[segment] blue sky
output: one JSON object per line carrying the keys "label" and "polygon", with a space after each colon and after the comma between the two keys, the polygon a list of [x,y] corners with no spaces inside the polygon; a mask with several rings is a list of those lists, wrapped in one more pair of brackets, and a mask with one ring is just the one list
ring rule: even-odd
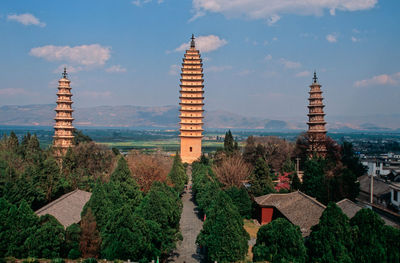
{"label": "blue sky", "polygon": [[354,116],[398,113],[400,109],[400,0],[328,0],[323,2],[318,0],[250,0],[242,1],[220,0],[126,0],[111,1],[103,0],[67,1],[45,0],[38,1],[18,0],[1,0],[0,8],[0,105],[45,104],[54,103],[56,98],[57,81],[65,64],[69,69],[75,107],[106,105],[177,105],[179,93],[179,66],[184,53],[184,43],[188,42],[192,33],[199,37],[197,42],[204,59],[206,110],[224,110],[245,115],[269,118],[295,118],[306,114],[307,97],[312,71],[316,69],[324,92],[327,116],[346,115]]}

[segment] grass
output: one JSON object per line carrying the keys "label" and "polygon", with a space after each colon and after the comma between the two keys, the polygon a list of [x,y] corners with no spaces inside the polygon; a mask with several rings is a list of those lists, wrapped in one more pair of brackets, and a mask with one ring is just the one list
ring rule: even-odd
{"label": "grass", "polygon": [[[248,220],[250,219],[244,219],[244,228],[248,233],[249,234],[251,239],[256,238],[257,238],[257,233],[259,229],[261,226],[257,224],[252,220],[254,219]],[[249,246],[247,255],[246,260],[251,262],[253,257],[252,250],[252,246]]]}

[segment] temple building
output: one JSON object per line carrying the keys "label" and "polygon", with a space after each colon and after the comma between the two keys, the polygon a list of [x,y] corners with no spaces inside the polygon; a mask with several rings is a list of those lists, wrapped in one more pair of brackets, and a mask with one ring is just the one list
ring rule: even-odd
{"label": "temple building", "polygon": [[327,132],[325,128],[326,123],[324,119],[324,107],[321,86],[318,81],[315,71],[314,74],[313,82],[310,86],[309,99],[309,111],[308,118],[309,116],[307,136],[309,141],[309,156],[311,157],[314,155],[324,158],[326,155],[326,134]]}
{"label": "temple building", "polygon": [[203,112],[204,99],[203,95],[204,93],[202,61],[199,50],[196,50],[194,36],[192,35],[189,51],[187,49],[184,56],[182,65],[180,97],[180,140],[181,146],[180,150],[182,161],[187,163],[191,163],[200,158],[202,152]]}
{"label": "temple building", "polygon": [[73,111],[71,107],[72,103],[73,103],[71,99],[72,96],[70,84],[70,81],[67,76],[66,68],[65,67],[63,72],[62,77],[59,81],[58,90],[57,96],[58,96],[57,102],[57,106],[55,109],[56,113],[54,130],[55,128],[55,133],[53,137],[53,146],[56,156],[63,156],[67,151],[69,147],[73,147],[73,138],[74,140],[73,132],[74,126],[73,128],[72,121],[73,121],[72,114]]}

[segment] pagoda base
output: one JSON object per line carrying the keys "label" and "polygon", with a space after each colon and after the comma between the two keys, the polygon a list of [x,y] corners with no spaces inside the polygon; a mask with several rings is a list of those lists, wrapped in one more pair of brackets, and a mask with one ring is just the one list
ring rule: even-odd
{"label": "pagoda base", "polygon": [[181,158],[183,163],[188,163],[190,164],[199,159],[200,159],[202,151],[201,152],[202,143],[202,139],[200,138],[195,138],[181,137],[181,151],[180,149]]}

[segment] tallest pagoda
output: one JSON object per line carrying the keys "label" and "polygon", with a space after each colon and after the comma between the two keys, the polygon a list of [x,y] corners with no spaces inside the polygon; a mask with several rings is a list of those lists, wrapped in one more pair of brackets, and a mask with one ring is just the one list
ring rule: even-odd
{"label": "tallest pagoda", "polygon": [[59,81],[58,90],[57,97],[58,95],[57,103],[57,107],[55,108],[56,114],[55,120],[56,122],[54,127],[55,131],[53,143],[53,147],[55,151],[55,155],[59,157],[63,156],[67,152],[68,148],[73,147],[73,138],[74,140],[73,132],[74,126],[73,128],[72,121],[73,121],[72,114],[73,111],[71,106],[73,102],[71,98],[72,96],[70,84],[70,80],[68,79],[68,75],[65,67],[63,72],[62,77]]}
{"label": "tallest pagoda", "polygon": [[314,76],[312,84],[310,85],[309,98],[309,115],[308,113],[309,121],[307,123],[309,127],[307,133],[308,140],[309,144],[308,152],[310,157],[315,156],[325,158],[327,150],[326,145],[326,134],[327,132],[325,127],[326,123],[324,119],[325,114],[324,111],[324,107],[321,86],[318,82],[318,79],[314,71]]}
{"label": "tallest pagoda", "polygon": [[186,52],[183,59],[181,76],[180,103],[180,127],[181,157],[183,162],[190,163],[200,158],[202,150],[203,114],[203,107],[204,93],[202,61],[200,53],[196,48],[194,35],[192,35],[190,47]]}

